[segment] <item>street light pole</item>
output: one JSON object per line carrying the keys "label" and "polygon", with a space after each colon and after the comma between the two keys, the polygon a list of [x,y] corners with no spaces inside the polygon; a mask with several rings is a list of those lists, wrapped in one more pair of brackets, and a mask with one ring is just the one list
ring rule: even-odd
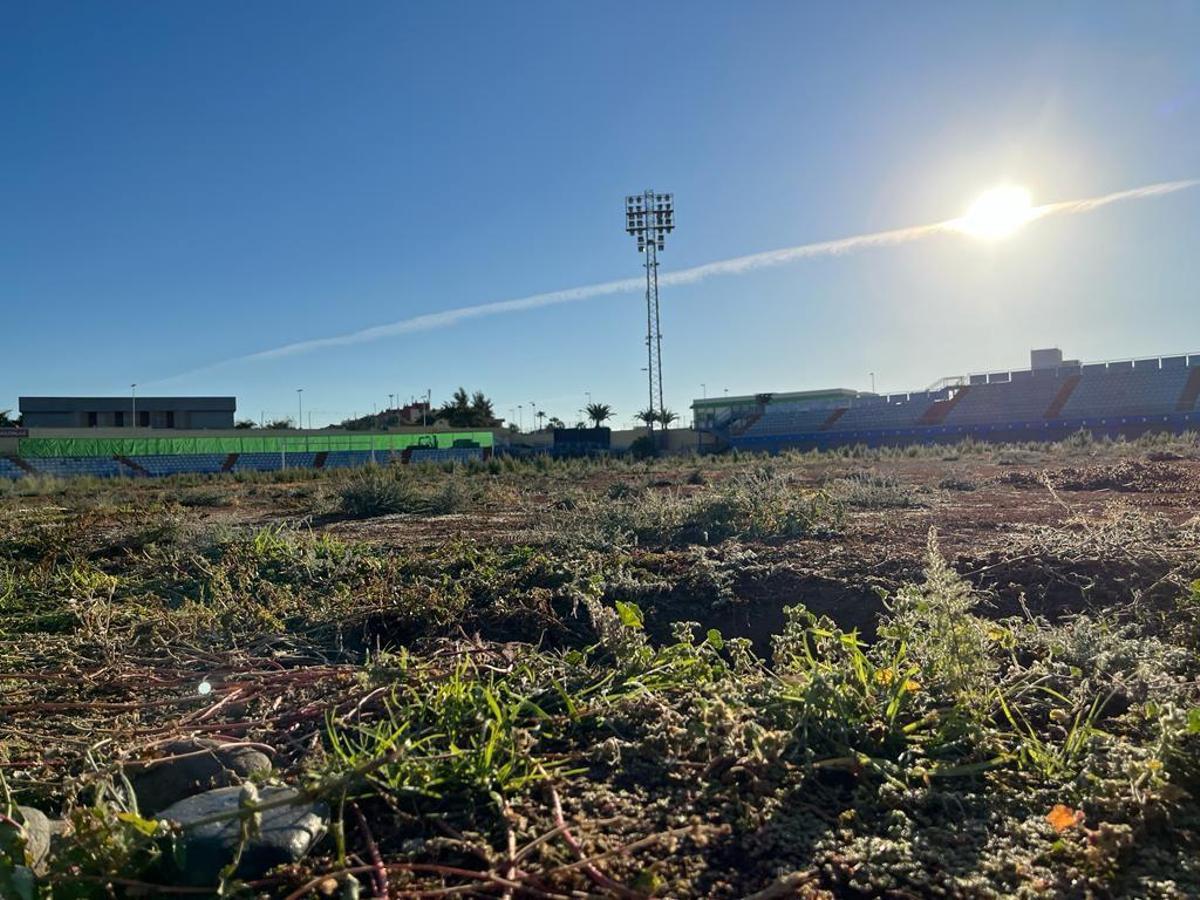
{"label": "street light pole", "polygon": [[302,397],[303,387],[296,390],[298,398],[298,412],[297,429],[303,429],[303,414]]}
{"label": "street light pole", "polygon": [[136,398],[136,383],[130,384],[131,390],[131,427],[136,429],[137,425]]}

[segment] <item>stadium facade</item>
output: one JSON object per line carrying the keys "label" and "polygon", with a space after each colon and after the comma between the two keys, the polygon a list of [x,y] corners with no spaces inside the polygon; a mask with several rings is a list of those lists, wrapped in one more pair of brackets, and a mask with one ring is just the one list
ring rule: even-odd
{"label": "stadium facade", "polygon": [[764,451],[823,448],[857,444],[869,446],[952,442],[968,438],[997,442],[1060,439],[1083,429],[1097,436],[1132,437],[1150,431],[1180,432],[1200,429],[1200,353],[1091,363],[1063,359],[1058,349],[1032,351],[1029,369],[988,372],[944,379],[928,390],[885,395],[844,389],[703,399],[693,402],[694,427],[709,439],[709,445]]}

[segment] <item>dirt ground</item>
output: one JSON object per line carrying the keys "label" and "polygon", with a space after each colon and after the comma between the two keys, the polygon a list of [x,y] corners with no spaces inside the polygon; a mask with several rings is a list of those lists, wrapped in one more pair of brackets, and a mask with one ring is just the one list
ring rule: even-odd
{"label": "dirt ground", "polygon": [[[615,896],[1194,896],[1200,888],[1195,787],[1200,698],[1191,594],[1200,578],[1200,451],[1193,442],[930,450],[902,452],[418,470],[395,475],[407,493],[386,512],[349,512],[346,475],[30,487],[0,496],[3,559],[0,695],[0,769],[8,796],[64,821],[41,876],[44,896],[134,896],[166,891],[161,833],[137,835],[122,775],[172,741],[202,737],[264,747],[280,779],[330,803],[345,850],[329,839],[293,867],[226,880],[226,895],[295,897],[364,895]],[[438,762],[414,764],[381,735],[391,726],[410,733]],[[474,690],[488,702],[450,722]],[[893,684],[913,685],[878,707]]]}

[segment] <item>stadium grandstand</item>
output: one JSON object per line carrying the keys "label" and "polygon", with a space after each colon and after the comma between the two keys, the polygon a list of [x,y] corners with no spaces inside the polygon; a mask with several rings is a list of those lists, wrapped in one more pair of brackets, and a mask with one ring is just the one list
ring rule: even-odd
{"label": "stadium grandstand", "polygon": [[806,449],[862,444],[869,446],[949,442],[970,438],[987,441],[1057,440],[1084,429],[1099,437],[1133,437],[1149,431],[1181,432],[1200,428],[1200,353],[1091,363],[1063,359],[1060,349],[1033,350],[1029,369],[980,373],[943,379],[927,390],[886,395],[843,389],[702,399],[693,402],[694,427],[708,438],[708,446],[773,451],[791,448]]}
{"label": "stadium grandstand", "polygon": [[206,431],[202,434],[177,432],[168,437],[142,435],[98,436],[95,429],[19,429],[0,430],[0,478],[18,479],[28,476],[158,477],[184,473],[205,474],[232,472],[346,468],[371,464],[483,460],[491,455],[494,445],[494,432],[486,430],[367,433],[330,431],[286,432]]}

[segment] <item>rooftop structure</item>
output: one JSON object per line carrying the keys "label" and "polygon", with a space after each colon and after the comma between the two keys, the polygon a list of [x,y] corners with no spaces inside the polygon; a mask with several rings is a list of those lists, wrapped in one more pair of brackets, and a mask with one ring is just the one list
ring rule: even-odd
{"label": "rooftop structure", "polygon": [[132,395],[124,397],[72,397],[24,396],[19,398],[19,408],[24,426],[28,428],[136,428],[169,429],[220,429],[233,427],[236,404],[236,397],[145,397]]}

